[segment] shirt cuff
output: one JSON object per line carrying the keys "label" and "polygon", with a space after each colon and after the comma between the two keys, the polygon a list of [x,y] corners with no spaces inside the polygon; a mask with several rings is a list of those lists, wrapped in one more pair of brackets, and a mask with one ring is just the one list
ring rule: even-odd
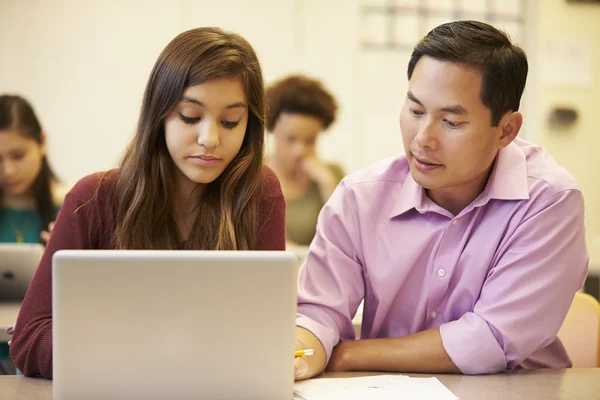
{"label": "shirt cuff", "polygon": [[296,326],[303,328],[314,334],[321,343],[325,350],[326,354],[326,366],[328,363],[333,349],[340,341],[339,335],[330,328],[303,315],[298,315],[296,321]]}
{"label": "shirt cuff", "polygon": [[440,333],[443,345],[445,350],[456,366],[460,369],[463,374],[469,375],[495,373],[505,370],[507,366],[506,355],[489,327],[487,322],[474,313],[467,313],[458,320],[447,323],[440,326]]}

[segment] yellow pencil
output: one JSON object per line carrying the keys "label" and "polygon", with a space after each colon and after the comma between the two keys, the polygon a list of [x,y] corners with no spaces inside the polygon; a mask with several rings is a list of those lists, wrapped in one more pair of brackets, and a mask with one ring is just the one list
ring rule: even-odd
{"label": "yellow pencil", "polygon": [[296,350],[295,353],[295,357],[309,356],[314,354],[314,349],[306,349],[304,350]]}

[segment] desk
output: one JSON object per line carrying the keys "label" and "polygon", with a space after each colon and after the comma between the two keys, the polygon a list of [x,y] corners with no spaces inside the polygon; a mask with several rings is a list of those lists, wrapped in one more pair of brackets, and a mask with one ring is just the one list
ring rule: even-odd
{"label": "desk", "polygon": [[[434,375],[447,387],[462,400],[583,400],[600,399],[600,368],[597,369],[579,369],[520,371],[511,373],[481,376],[445,375]],[[52,400],[52,382],[47,380],[28,378],[17,376],[0,376],[0,400]],[[369,373],[328,373],[323,377],[338,378],[369,375]],[[433,375],[409,374],[418,377],[427,377]]]}
{"label": "desk", "polygon": [[52,400],[52,381],[34,378],[26,378],[21,376],[11,375],[0,375],[0,400]]}
{"label": "desk", "polygon": [[[521,371],[491,375],[471,376],[443,374],[435,375],[408,374],[411,376],[418,377],[435,376],[449,389],[462,400],[583,400],[600,399],[600,368],[578,368],[576,369],[553,370],[547,369]],[[324,376],[329,378],[374,375],[367,373],[329,373]]]}
{"label": "desk", "polygon": [[0,343],[9,341],[11,337],[5,333],[6,329],[15,325],[21,303],[0,303]]}

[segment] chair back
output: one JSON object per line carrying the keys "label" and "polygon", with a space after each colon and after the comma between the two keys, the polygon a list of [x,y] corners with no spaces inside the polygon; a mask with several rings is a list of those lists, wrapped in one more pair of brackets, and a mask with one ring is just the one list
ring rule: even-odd
{"label": "chair back", "polygon": [[564,345],[573,363],[573,367],[578,368],[593,368],[600,367],[600,305],[594,297],[585,293],[577,292],[565,320],[559,331],[558,336]]}

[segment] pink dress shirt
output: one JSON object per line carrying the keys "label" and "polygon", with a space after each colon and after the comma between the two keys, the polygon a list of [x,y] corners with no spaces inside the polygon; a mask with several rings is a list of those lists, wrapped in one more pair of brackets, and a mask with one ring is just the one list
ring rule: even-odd
{"label": "pink dress shirt", "polygon": [[328,360],[334,346],[341,340],[355,340],[352,319],[364,298],[361,338],[379,338],[400,337],[439,326],[444,348],[457,367],[465,374],[493,373],[514,368],[562,368],[572,366],[563,344],[555,337],[567,313],[575,293],[582,285],[587,274],[588,256],[585,240],[583,197],[574,178],[541,148],[524,140],[518,139],[499,152],[487,185],[479,196],[456,216],[432,202],[411,176],[407,159],[403,156],[386,160],[353,174],[342,181],[320,214],[316,234],[299,276],[297,325],[305,328],[317,336],[326,350]]}

